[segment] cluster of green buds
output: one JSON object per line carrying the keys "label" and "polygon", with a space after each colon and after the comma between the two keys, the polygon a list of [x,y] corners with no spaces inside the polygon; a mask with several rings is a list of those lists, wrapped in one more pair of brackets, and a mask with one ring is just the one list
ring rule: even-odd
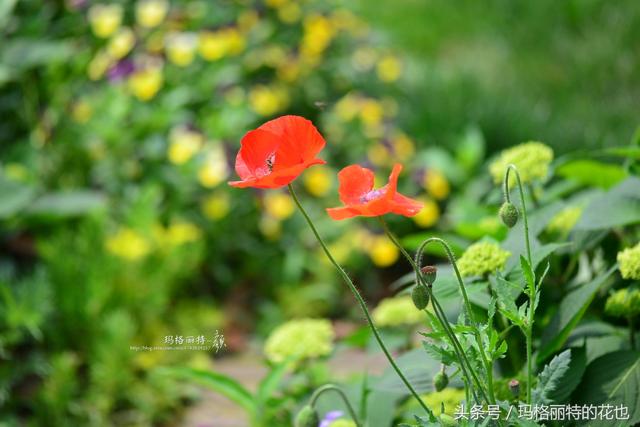
{"label": "cluster of green buds", "polygon": [[[430,299],[429,294],[430,294],[429,290],[421,283],[417,282],[414,287],[411,294],[412,300],[414,304],[417,309],[422,310],[426,308],[429,303]],[[434,266],[426,266],[421,269],[422,274],[428,286],[431,287],[436,279],[437,272],[437,268]]]}
{"label": "cluster of green buds", "polygon": [[630,287],[621,289],[613,293],[607,300],[605,304],[605,312],[610,316],[626,318],[632,317],[640,315],[640,288],[634,288]]}

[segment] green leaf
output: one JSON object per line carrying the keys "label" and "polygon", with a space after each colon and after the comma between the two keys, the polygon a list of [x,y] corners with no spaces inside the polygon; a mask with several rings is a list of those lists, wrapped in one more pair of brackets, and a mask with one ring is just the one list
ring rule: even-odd
{"label": "green leaf", "polygon": [[634,177],[629,177],[615,187],[606,192],[602,192],[591,199],[589,203],[585,208],[581,217],[574,229],[587,230],[591,230],[615,227],[632,224],[640,222],[640,190],[640,178]]}
{"label": "green leaf", "polygon": [[94,210],[104,207],[106,203],[106,198],[102,193],[89,190],[76,190],[72,191],[65,191],[47,194],[37,199],[27,210],[28,214],[36,216],[61,217],[65,217],[82,215]]}
{"label": "green leaf", "polygon": [[576,347],[569,349],[571,352],[571,361],[569,365],[569,368],[557,383],[555,389],[549,393],[547,395],[552,402],[559,403],[563,403],[567,402],[571,394],[579,384],[585,371],[587,363],[585,347]]}
{"label": "green leaf", "polygon": [[578,402],[596,405],[600,404],[621,405],[626,406],[629,411],[629,419],[617,422],[613,421],[599,420],[589,424],[595,426],[630,426],[640,422],[640,407],[638,403],[640,394],[640,352],[624,350],[608,353],[596,359],[588,365],[582,381],[576,391],[575,397]]}
{"label": "green leaf", "polygon": [[[432,378],[437,373],[440,368],[440,362],[428,356],[423,349],[418,348],[410,351],[397,358],[396,362],[408,380],[419,393],[431,392],[433,389]],[[372,388],[376,390],[386,391],[400,393],[404,395],[409,395],[405,385],[393,369],[387,368],[380,379]]]}
{"label": "green leaf", "polygon": [[532,267],[526,259],[521,255],[520,258],[520,264],[525,280],[526,284],[530,290],[535,288],[535,275],[532,269]]}
{"label": "green leaf", "polygon": [[497,298],[501,313],[502,313],[513,323],[520,326],[522,325],[522,320],[519,314],[515,301],[522,291],[522,287],[514,283],[507,280],[501,276],[497,276],[494,281],[492,278],[492,286]]}
{"label": "green leaf", "polygon": [[594,186],[607,189],[617,184],[626,178],[628,174],[625,169],[618,165],[605,163],[593,160],[580,159],[568,162],[556,168],[555,173],[560,176],[574,180],[588,186]]}
{"label": "green leaf", "polygon": [[258,387],[257,394],[258,405],[262,407],[277,389],[287,372],[291,362],[287,360],[273,367],[265,377],[261,381]]}
{"label": "green leaf", "polygon": [[539,375],[537,385],[532,391],[532,403],[537,404],[548,404],[552,402],[548,395],[556,389],[559,382],[568,370],[571,359],[571,350],[565,350],[565,351],[554,357],[549,364],[545,366],[543,370]]}
{"label": "green leaf", "polygon": [[162,368],[163,372],[175,377],[195,382],[223,395],[243,408],[249,413],[253,415],[256,410],[256,406],[253,395],[239,383],[232,378],[215,372],[183,367],[177,367],[173,368]]}
{"label": "green leaf", "polygon": [[564,344],[572,330],[578,323],[591,303],[598,291],[616,269],[615,265],[603,274],[566,295],[563,299],[555,315],[548,326],[544,330],[541,347],[537,359],[538,364],[542,363],[545,359],[558,350]]}

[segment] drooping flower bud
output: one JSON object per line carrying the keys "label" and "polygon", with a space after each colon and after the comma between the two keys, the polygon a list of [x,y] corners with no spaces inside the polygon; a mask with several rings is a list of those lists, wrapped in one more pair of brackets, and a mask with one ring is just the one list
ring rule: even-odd
{"label": "drooping flower bud", "polygon": [[509,391],[511,392],[514,397],[518,397],[520,393],[520,382],[516,379],[512,379],[508,384]]}
{"label": "drooping flower bud", "polygon": [[411,295],[413,302],[417,309],[422,310],[426,308],[429,302],[429,294],[425,286],[421,285],[422,284],[418,284],[414,286]]}
{"label": "drooping flower bud", "polygon": [[507,227],[512,228],[516,224],[518,220],[519,214],[518,210],[515,205],[510,202],[504,202],[499,211],[499,214],[503,222]]}
{"label": "drooping flower bud", "polygon": [[441,391],[445,388],[446,388],[449,383],[449,379],[446,373],[443,369],[435,375],[433,381],[434,387],[437,392]]}
{"label": "drooping flower bud", "polygon": [[422,268],[421,271],[423,274],[429,286],[433,285],[435,281],[437,274],[437,270],[436,266],[429,265]]}
{"label": "drooping flower bud", "polygon": [[317,412],[309,405],[305,405],[300,411],[296,417],[295,422],[295,427],[317,427],[319,423],[319,417]]}

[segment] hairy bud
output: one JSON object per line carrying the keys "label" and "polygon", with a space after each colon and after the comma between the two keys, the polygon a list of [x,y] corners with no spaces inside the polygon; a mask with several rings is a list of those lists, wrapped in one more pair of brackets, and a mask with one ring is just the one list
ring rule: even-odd
{"label": "hairy bud", "polygon": [[436,391],[441,391],[445,388],[446,388],[449,383],[449,379],[447,375],[444,371],[439,371],[434,377],[433,381],[434,387]]}
{"label": "hairy bud", "polygon": [[413,302],[417,309],[422,310],[426,308],[429,302],[429,294],[425,286],[420,284],[416,284],[413,289],[411,295]]}
{"label": "hairy bud", "polygon": [[319,423],[319,417],[317,412],[309,405],[305,405],[300,411],[297,415],[295,421],[295,427],[317,427]]}
{"label": "hairy bud", "polygon": [[511,228],[516,224],[518,220],[519,214],[518,210],[515,205],[510,202],[504,202],[499,211],[499,214],[503,223],[508,227]]}
{"label": "hairy bud", "polygon": [[424,277],[430,287],[435,281],[437,273],[437,268],[434,266],[430,265],[422,268],[421,271],[423,273]]}
{"label": "hairy bud", "polygon": [[508,383],[508,387],[510,391],[514,397],[518,397],[520,393],[520,383],[517,379],[513,379]]}

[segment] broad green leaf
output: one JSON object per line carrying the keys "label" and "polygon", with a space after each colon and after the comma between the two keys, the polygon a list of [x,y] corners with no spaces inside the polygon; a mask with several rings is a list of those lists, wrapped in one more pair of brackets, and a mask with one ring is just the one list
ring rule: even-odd
{"label": "broad green leaf", "polygon": [[532,403],[537,404],[548,404],[552,402],[549,396],[556,389],[559,382],[568,370],[571,359],[571,350],[565,350],[565,351],[554,357],[548,365],[546,365],[538,377],[538,381],[536,386],[532,391]]}
{"label": "broad green leaf", "polygon": [[640,407],[639,403],[640,389],[640,352],[624,350],[608,353],[596,359],[588,365],[582,380],[574,395],[578,402],[591,405],[608,404],[615,406],[622,405],[627,407],[629,412],[629,419],[621,421],[611,421],[603,420],[593,421],[588,425],[599,426],[632,426],[640,421]]}
{"label": "broad green leaf", "polygon": [[604,188],[609,188],[617,184],[626,178],[628,174],[625,169],[618,165],[605,163],[593,160],[581,159],[570,161],[556,168],[555,173],[560,176],[577,181],[584,185],[593,186]]}
{"label": "broad green leaf", "polygon": [[560,304],[558,310],[548,326],[544,330],[541,347],[537,359],[537,363],[539,364],[556,351],[564,344],[572,330],[578,323],[586,311],[598,291],[609,278],[616,269],[615,265],[604,273],[598,276],[591,281],[566,295]]}
{"label": "broad green leaf", "polygon": [[11,181],[0,178],[0,219],[6,219],[15,215],[28,205],[35,195],[35,189],[32,187],[24,184]]}
{"label": "broad green leaf", "polygon": [[547,394],[549,400],[555,403],[566,403],[571,395],[582,379],[587,363],[585,347],[575,347],[567,350],[571,352],[571,360],[569,366],[569,368],[557,383],[555,389]]}
{"label": "broad green leaf", "polygon": [[634,177],[630,177],[608,191],[600,193],[591,199],[589,203],[585,208],[581,217],[574,229],[587,230],[609,228],[638,223],[640,223],[640,178]]}
{"label": "broad green leaf", "polygon": [[[397,364],[413,387],[420,393],[433,391],[433,386],[432,382],[433,376],[437,373],[440,368],[440,362],[428,356],[423,348],[419,348],[409,351],[396,359]],[[373,387],[373,389],[399,393],[407,396],[409,393],[404,384],[393,369],[387,368],[378,382]]]}
{"label": "broad green leaf", "polygon": [[249,414],[254,414],[256,410],[254,396],[238,382],[232,378],[215,372],[183,367],[174,367],[170,368],[163,368],[162,372],[166,373],[172,376],[197,383],[223,395],[245,409]]}
{"label": "broad green leaf", "polygon": [[75,190],[47,194],[35,200],[28,208],[26,212],[31,215],[38,216],[65,217],[82,215],[94,210],[104,207],[106,203],[106,199],[102,193],[88,190]]}
{"label": "broad green leaf", "polygon": [[491,281],[493,289],[496,294],[501,314],[502,313],[513,323],[517,325],[523,325],[515,302],[517,297],[522,292],[522,287],[505,279],[500,275]]}

